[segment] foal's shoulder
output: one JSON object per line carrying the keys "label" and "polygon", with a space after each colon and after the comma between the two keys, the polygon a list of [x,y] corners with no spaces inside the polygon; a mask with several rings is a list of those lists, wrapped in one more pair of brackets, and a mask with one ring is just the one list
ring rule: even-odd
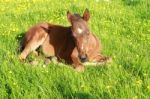
{"label": "foal's shoulder", "polygon": [[90,36],[91,41],[92,39],[96,41],[96,42],[100,42],[100,40],[94,33],[90,33],[92,34],[90,35],[91,37]]}

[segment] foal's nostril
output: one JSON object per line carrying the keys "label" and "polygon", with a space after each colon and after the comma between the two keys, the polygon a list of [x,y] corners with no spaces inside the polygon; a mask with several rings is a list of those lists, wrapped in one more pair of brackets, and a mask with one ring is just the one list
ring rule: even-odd
{"label": "foal's nostril", "polygon": [[86,62],[87,60],[87,56],[85,55],[84,55],[80,56],[81,63],[82,62]]}

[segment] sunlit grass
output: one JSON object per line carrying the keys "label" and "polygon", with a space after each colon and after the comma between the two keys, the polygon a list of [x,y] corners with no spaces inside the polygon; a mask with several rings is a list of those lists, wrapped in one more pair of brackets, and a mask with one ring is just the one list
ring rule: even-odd
{"label": "sunlit grass", "polygon": [[[0,2],[0,98],[28,98],[46,98],[51,99],[55,98],[60,99],[64,98],[91,99],[107,98],[124,99],[148,99],[150,96],[150,0],[42,0],[4,0]],[[85,8],[89,9],[91,13],[91,18],[89,24],[91,30],[101,41],[103,47],[102,51],[104,55],[110,56],[113,58],[113,62],[109,66],[103,67],[104,66],[96,67],[88,66],[84,73],[80,73],[76,72],[69,66],[65,66],[54,64],[52,63],[46,66],[43,63],[44,59],[40,57],[37,58],[30,56],[26,62],[21,62],[18,58],[18,52],[19,42],[23,36],[21,34],[25,32],[31,26],[39,22],[47,21],[47,22],[69,26],[66,16],[66,12],[69,10],[72,12],[74,12],[82,14]],[[35,67],[28,63],[30,59],[37,59],[39,62]]]}

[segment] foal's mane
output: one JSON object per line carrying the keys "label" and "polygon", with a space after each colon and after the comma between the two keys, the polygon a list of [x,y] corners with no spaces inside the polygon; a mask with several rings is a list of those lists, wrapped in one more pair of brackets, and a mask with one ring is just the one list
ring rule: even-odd
{"label": "foal's mane", "polygon": [[82,18],[79,14],[75,13],[74,15],[73,13],[72,19],[74,20],[78,20]]}

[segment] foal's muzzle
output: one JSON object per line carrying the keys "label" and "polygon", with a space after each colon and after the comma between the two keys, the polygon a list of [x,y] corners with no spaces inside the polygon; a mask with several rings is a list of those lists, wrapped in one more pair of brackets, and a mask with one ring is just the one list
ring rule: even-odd
{"label": "foal's muzzle", "polygon": [[81,62],[87,62],[88,60],[87,55],[83,55],[79,56]]}

